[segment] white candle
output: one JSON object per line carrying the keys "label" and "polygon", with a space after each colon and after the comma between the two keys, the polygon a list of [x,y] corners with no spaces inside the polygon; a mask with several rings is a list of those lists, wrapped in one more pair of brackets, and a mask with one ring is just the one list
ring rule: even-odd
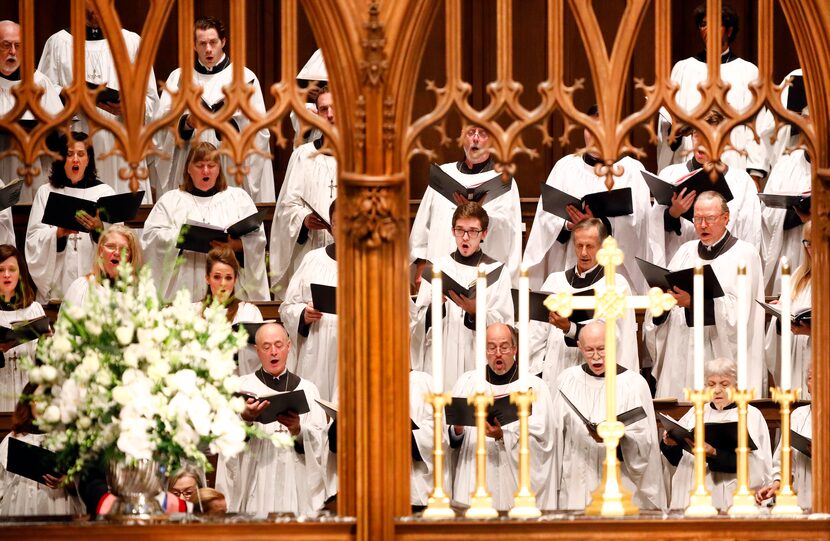
{"label": "white candle", "polygon": [[786,257],[781,257],[781,296],[780,300],[781,308],[781,366],[780,387],[784,390],[788,390],[792,387],[791,376],[791,315],[792,311],[791,304],[791,277],[789,264]]}
{"label": "white candle", "polygon": [[737,285],[738,293],[737,332],[737,386],[739,390],[746,390],[747,386],[747,344],[748,310],[748,295],[746,269],[745,263],[741,263],[738,267]]}
{"label": "white candle", "polygon": [[699,391],[704,389],[704,297],[703,268],[699,261],[694,270],[693,287],[693,319],[694,357],[694,389]]}
{"label": "white candle", "polygon": [[487,366],[486,353],[487,342],[486,337],[486,321],[487,317],[486,302],[486,274],[484,264],[480,264],[478,270],[478,275],[476,283],[476,365],[475,363],[477,376],[475,388],[476,392],[483,392],[486,387],[486,368]]}
{"label": "white candle", "polygon": [[528,270],[526,266],[522,265],[520,273],[519,284],[518,328],[519,351],[518,360],[519,366],[518,371],[519,375],[519,379],[522,389],[526,388],[529,364],[529,346],[528,342],[529,334],[529,283]]}
{"label": "white candle", "polygon": [[433,388],[435,393],[443,393],[443,386],[443,305],[442,282],[442,274],[439,266],[437,263],[433,265],[433,274],[431,283],[432,289],[432,302],[431,306],[432,316],[431,324],[432,330],[432,362]]}

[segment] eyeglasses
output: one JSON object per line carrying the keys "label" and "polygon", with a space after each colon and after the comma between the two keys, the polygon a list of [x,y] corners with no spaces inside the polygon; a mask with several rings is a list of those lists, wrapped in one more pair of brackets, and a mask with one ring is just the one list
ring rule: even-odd
{"label": "eyeglasses", "polygon": [[605,350],[603,346],[599,348],[582,348],[583,355],[588,359],[601,358],[605,358]]}
{"label": "eyeglasses", "polygon": [[485,139],[489,138],[489,134],[486,130],[479,128],[470,128],[465,134],[466,137],[472,138],[476,136],[480,139]]}
{"label": "eyeglasses", "polygon": [[509,344],[503,344],[499,345],[493,344],[488,344],[486,350],[488,354],[494,354],[498,352],[504,354],[512,352],[514,350],[514,346]]}
{"label": "eyeglasses", "polygon": [[471,239],[477,239],[482,232],[482,229],[465,229],[458,227],[454,227],[453,232],[454,236],[458,238],[463,238],[465,234]]}
{"label": "eyeglasses", "polygon": [[810,249],[811,247],[811,240],[807,239],[803,239],[801,242],[805,249]]}
{"label": "eyeglasses", "polygon": [[107,243],[102,245],[103,248],[109,252],[115,253],[119,253],[123,250],[128,256],[130,254],[130,250],[128,246],[123,246],[115,244],[111,244]]}
{"label": "eyeglasses", "polygon": [[21,43],[19,42],[12,42],[4,40],[5,41],[0,41],[0,50],[5,51],[7,51],[13,48],[16,49],[20,49],[21,47]]}
{"label": "eyeglasses", "polygon": [[185,500],[189,500],[195,493],[195,489],[191,488],[182,490],[172,489],[169,491],[178,498]]}
{"label": "eyeglasses", "polygon": [[711,216],[696,216],[692,219],[695,225],[700,225],[705,222],[708,226],[714,223],[724,214],[720,214]]}

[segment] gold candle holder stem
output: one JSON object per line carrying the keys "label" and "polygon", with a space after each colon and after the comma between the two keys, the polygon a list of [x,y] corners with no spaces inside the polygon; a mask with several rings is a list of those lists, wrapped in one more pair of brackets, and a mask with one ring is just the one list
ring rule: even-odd
{"label": "gold candle holder stem", "polygon": [[694,390],[690,389],[685,389],[686,398],[694,404],[695,416],[694,449],[694,478],[695,484],[690,496],[690,502],[685,511],[685,516],[698,517],[713,516],[718,514],[718,510],[712,505],[711,495],[706,486],[706,475],[707,471],[705,447],[705,425],[704,418],[705,406],[711,399],[712,393],[711,389]]}
{"label": "gold candle holder stem", "polygon": [[473,404],[475,408],[477,442],[476,449],[476,487],[471,495],[470,506],[464,517],[477,519],[488,518],[496,518],[498,514],[492,503],[492,497],[487,487],[486,474],[487,459],[486,438],[486,419],[489,406],[495,403],[492,394],[484,392],[476,392],[468,398],[468,403]]}
{"label": "gold candle holder stem", "polygon": [[791,404],[798,400],[800,389],[785,389],[777,388],[770,388],[772,400],[780,404],[781,434],[780,463],[781,463],[779,488],[776,492],[776,502],[770,513],[774,515],[798,515],[804,513],[797,501],[797,496],[792,487],[792,457],[790,425]]}
{"label": "gold candle holder stem", "polygon": [[518,488],[514,495],[514,506],[509,512],[510,518],[536,518],[542,515],[536,504],[536,498],[531,486],[529,438],[528,418],[530,414],[531,405],[536,400],[534,389],[530,388],[525,391],[519,391],[511,393],[510,398],[511,402],[517,406],[519,423],[518,480]]}
{"label": "gold candle holder stem", "polygon": [[444,460],[443,437],[443,418],[445,405],[451,402],[451,393],[429,393],[423,398],[433,406],[434,435],[433,456],[434,482],[433,489],[429,497],[427,507],[423,512],[422,517],[429,520],[435,520],[455,518],[455,514],[450,505],[450,498],[444,487]]}
{"label": "gold candle holder stem", "polygon": [[754,398],[754,390],[734,390],[730,391],[732,400],[737,404],[738,414],[738,446],[736,450],[737,456],[737,488],[733,498],[733,503],[727,512],[732,516],[752,516],[760,514],[760,510],[755,501],[754,492],[748,487],[749,477],[749,463],[748,430],[747,420],[748,402]]}

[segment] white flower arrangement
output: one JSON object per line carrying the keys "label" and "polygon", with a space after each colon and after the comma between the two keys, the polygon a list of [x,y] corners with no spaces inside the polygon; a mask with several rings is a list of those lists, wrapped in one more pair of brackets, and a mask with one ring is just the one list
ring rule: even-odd
{"label": "white flower arrangement", "polygon": [[174,470],[184,459],[209,469],[205,451],[232,457],[243,450],[248,437],[270,438],[277,446],[293,446],[293,438],[272,438],[240,419],[245,401],[235,394],[239,386],[234,355],[247,341],[244,327],[234,333],[227,319],[225,307],[217,304],[205,308],[202,318],[193,310],[189,291],[179,291],[171,305],[164,305],[157,296],[147,267],[135,278],[129,265],[121,264],[116,284],[90,285],[86,307],[72,306],[62,310],[54,327],[54,334],[38,343],[38,357],[42,365],[30,367],[30,380],[41,385],[33,400],[38,413],[37,425],[47,433],[46,446],[58,453],[59,463],[66,466],[69,479],[100,457],[119,460],[153,459]]}

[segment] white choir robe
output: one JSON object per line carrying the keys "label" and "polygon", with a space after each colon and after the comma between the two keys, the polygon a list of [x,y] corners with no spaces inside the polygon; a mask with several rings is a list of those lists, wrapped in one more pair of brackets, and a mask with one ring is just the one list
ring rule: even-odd
{"label": "white choir robe", "polygon": [[[558,509],[583,510],[591,502],[592,494],[602,483],[606,450],[604,444],[596,442],[590,435],[587,428],[563,398],[563,393],[590,422],[603,422],[606,418],[606,377],[588,374],[586,365],[571,366],[560,374],[551,389],[555,427],[554,474],[558,488]],[[623,487],[633,494],[633,501],[639,508],[654,509],[665,509],[667,504],[661,467],[659,445],[652,399],[647,382],[636,371],[626,370],[617,374],[616,412],[620,414],[639,407],[644,409],[646,417],[625,427],[625,435],[620,441],[623,459],[620,470]]]}
{"label": "white choir robe", "polygon": [[[16,239],[14,229],[12,213],[12,208],[8,207],[0,212],[0,244],[8,244],[12,246],[16,246]],[[0,188],[5,187],[6,183],[0,180]],[[23,192],[27,189],[24,184]]]}
{"label": "white choir robe", "polygon": [[270,270],[272,289],[277,300],[284,300],[289,281],[300,265],[304,256],[312,250],[331,244],[334,240],[330,232],[326,230],[306,230],[306,239],[301,245],[297,242],[304,227],[303,220],[313,211],[306,203],[311,204],[324,218],[328,218],[329,207],[336,197],[337,163],[334,157],[321,154],[313,142],[304,144],[294,150],[289,161],[276,206],[271,232],[269,248],[270,252]]}
{"label": "white choir robe", "polygon": [[[727,184],[734,197],[727,205],[731,214],[727,228],[732,235],[752,245],[761,253],[762,237],[761,229],[762,225],[761,208],[754,182],[744,170],[730,167],[724,175]],[[681,216],[679,236],[675,231],[665,231],[664,216],[667,207],[656,202],[651,210],[654,219],[658,221],[662,234],[655,236],[664,242],[664,251],[667,263],[672,259],[681,245],[697,238],[693,223]],[[665,181],[674,183],[690,173],[686,163],[672,165],[661,171],[659,175]]]}
{"label": "white choir robe", "polygon": [[[13,411],[28,380],[28,372],[21,367],[25,357],[34,362],[38,340],[33,340],[14,347],[3,353],[6,366],[0,367],[0,411],[7,412]],[[35,301],[27,307],[15,310],[0,310],[0,326],[9,327],[15,322],[34,319],[46,315],[41,305]]]}
{"label": "white choir robe", "polygon": [[[464,372],[471,370],[475,367],[475,319],[467,317],[467,313],[447,297],[444,307],[446,314],[443,318],[443,362],[445,386],[451,387]],[[503,323],[512,324],[514,320],[513,304],[511,294],[511,280],[507,267],[484,254],[481,260],[488,274],[502,268],[497,280],[487,287],[486,299],[487,303],[486,324]],[[432,373],[432,321],[431,308],[432,290],[431,281],[424,279],[421,283],[415,302],[417,313],[411,326],[413,342],[423,337],[422,347],[418,348],[423,356],[418,362],[413,362],[414,366],[423,366],[425,372]],[[452,277],[456,282],[465,287],[474,283],[477,277],[477,259],[473,260],[473,266],[457,262],[451,255],[444,255],[437,259],[443,275]],[[431,328],[424,333],[427,323]]]}
{"label": "white choir robe", "polygon": [[[787,256],[792,271],[801,264],[803,256],[802,241],[803,223],[789,229],[784,229],[785,219],[792,209],[768,208],[762,204],[762,259],[765,263],[764,272],[764,282],[766,290],[773,295],[780,294],[780,257]],[[764,194],[787,193],[802,193],[811,191],[811,165],[806,159],[805,151],[800,149],[780,157],[770,174],[764,189]]]}
{"label": "white choir robe", "polygon": [[[791,335],[791,368],[792,388],[801,388],[801,399],[810,400],[812,396],[807,387],[807,381],[808,369],[811,363],[811,335]],[[777,383],[781,382],[781,354],[780,346],[781,336],[777,330],[778,318],[772,317],[766,332],[764,344],[764,352],[767,370],[772,373]],[[809,281],[805,288],[792,298],[791,306],[793,312],[812,307],[811,285]]]}
{"label": "white choir robe", "polygon": [[[805,510],[812,509],[812,459],[792,447],[791,459],[792,487],[797,496],[798,505]],[[794,409],[791,413],[790,420],[791,430],[812,440],[811,415],[811,404]],[[781,444],[780,440],[773,455],[772,470],[772,480],[781,480]]]}
{"label": "white choir robe", "polygon": [[[759,121],[763,115],[768,116],[762,124],[767,130],[763,133],[758,132],[764,143],[768,148],[768,155],[770,163],[770,171],[774,168],[780,158],[786,155],[787,150],[798,144],[799,133],[793,134],[792,126],[788,123],[781,126],[778,130],[775,143],[770,140],[775,130],[774,120],[768,109],[764,108],[759,114]],[[790,72],[782,81],[782,85],[788,81],[791,77],[800,76],[804,77],[801,67]],[[781,102],[786,106],[791,86],[787,86],[781,90]]]}
{"label": "white choir robe", "polygon": [[[229,512],[264,514],[275,512],[291,512],[299,516],[315,512],[322,508],[325,498],[323,454],[329,452],[324,443],[324,433],[326,429],[326,415],[315,399],[320,398],[316,386],[302,378],[296,389],[304,391],[310,411],[300,416],[300,434],[296,437],[302,441],[304,453],[298,453],[294,447],[278,448],[271,441],[253,438],[249,440],[247,449],[234,457],[224,457],[220,455],[217,471],[216,488],[226,496]],[[240,389],[260,395],[275,394],[274,390],[262,383],[254,372],[240,377]],[[254,423],[257,428],[268,434],[288,431],[285,426],[276,421],[268,424]]]}
{"label": "white choir robe", "polygon": [[32,445],[42,446],[46,434],[8,434],[0,443],[0,516],[70,515],[75,515],[84,513],[83,505],[76,496],[69,495],[65,489],[51,489],[30,479],[7,471],[9,439],[13,437]]}
{"label": "white choir robe", "polygon": [[[40,100],[40,105],[47,114],[54,116],[61,112],[63,105],[53,84],[44,74],[36,70],[33,75],[34,83],[45,91]],[[45,154],[36,159],[32,166],[40,168],[40,172],[32,176],[32,185],[23,185],[20,197],[19,204],[28,204],[32,202],[37,189],[48,181],[52,159]],[[13,93],[13,88],[19,85],[21,81],[14,81],[0,77],[0,116],[6,115],[16,104],[16,99]],[[23,177],[18,172],[18,168],[23,166],[22,162],[16,155],[8,155],[0,160],[0,178],[7,184],[16,179]],[[0,152],[10,150],[13,146],[12,137],[6,133],[0,136]],[[22,119],[35,119],[30,111],[23,115]]]}
{"label": "white choir robe", "polygon": [[[145,222],[141,237],[141,243],[146,263],[151,267],[156,287],[164,299],[172,299],[179,289],[189,289],[193,299],[203,298],[207,289],[205,278],[206,254],[185,251],[181,253],[181,265],[177,262],[179,251],[176,246],[181,226],[188,221],[207,224],[225,228],[257,212],[255,204],[243,189],[229,186],[224,190],[206,198],[179,189],[165,193],[152,208]],[[264,257],[266,239],[263,225],[258,230],[242,236],[244,259],[235,288],[235,296],[241,300],[270,300]]]}
{"label": "white choir robe", "polygon": [[[510,178],[511,190],[493,199],[487,198],[482,206],[488,215],[489,221],[487,237],[482,243],[482,249],[493,258],[505,263],[512,281],[517,280],[521,257],[522,235],[522,221],[519,191],[515,179]],[[421,259],[432,261],[445,254],[452,252],[456,246],[452,230],[452,217],[457,205],[428,186],[421,201],[413,223],[410,235],[410,261]],[[494,169],[475,174],[466,174],[458,170],[458,162],[450,162],[439,166],[443,171],[467,188],[475,187],[499,174]]]}
{"label": "white choir robe", "polygon": [[410,487],[411,505],[426,506],[433,486],[433,475],[434,423],[432,407],[424,398],[433,391],[432,386],[432,378],[428,373],[412,370],[409,374],[409,414],[412,421],[417,425],[419,429],[411,431],[423,461],[412,461]]}
{"label": "white choir robe", "polygon": [[[724,358],[737,359],[737,266],[744,262],[747,267],[748,288],[747,359],[748,369],[747,386],[756,391],[756,397],[765,397],[766,365],[762,359],[764,312],[756,300],[764,300],[760,260],[756,248],[738,239],[735,244],[712,260],[703,260],[702,264],[710,264],[724,292],[724,296],[713,300],[715,324],[704,327],[704,359]],[[653,374],[657,381],[656,398],[673,397],[684,401],[684,388],[693,388],[693,363],[689,361],[693,346],[693,327],[687,325],[684,309],[676,306],[670,310],[663,324],[656,324],[651,314],[647,314],[644,324],[644,339],[654,363]],[[673,271],[695,267],[698,261],[698,241],[690,241],[681,246],[667,268]]]}
{"label": "white choir robe", "polygon": [[[536,494],[537,507],[544,510],[556,508],[556,488],[552,473],[554,445],[554,423],[551,397],[547,387],[541,379],[535,376],[528,376],[528,381],[536,395],[528,421],[531,474],[531,488]],[[488,437],[486,443],[487,451],[486,468],[487,486],[492,495],[494,507],[500,511],[506,511],[513,507],[514,494],[518,487],[519,421],[502,426],[503,438],[500,442]],[[452,482],[452,504],[468,508],[471,496],[476,484],[476,427],[464,427],[459,448],[449,450],[451,455],[455,455],[455,467]],[[477,373],[469,370],[460,377],[453,388],[452,395],[456,397],[466,397],[474,393]],[[523,388],[517,380],[505,385],[486,384],[487,391],[499,397]],[[448,426],[444,428],[454,434],[454,427]]]}
{"label": "white choir robe", "polygon": [[[73,80],[73,37],[67,30],[63,29],[54,34],[47,40],[37,69],[45,75],[58,89],[70,86]],[[122,169],[128,169],[128,162],[119,154],[114,154],[106,158],[102,157],[115,148],[115,136],[110,132],[104,129],[95,132],[92,138],[99,178],[114,189],[116,193],[130,192],[129,182],[122,180],[118,173]],[[87,82],[104,85],[115,90],[120,90],[120,83],[118,79],[115,63],[107,39],[85,41],[85,72]],[[145,89],[145,98],[144,121],[149,122],[158,103],[155,75],[152,68]],[[122,29],[122,37],[131,62],[136,61],[141,39],[138,34]],[[78,110],[79,121],[73,126],[74,130],[89,133],[90,127],[85,114]],[[140,189],[146,191],[142,203],[147,204],[153,203],[149,180],[139,181]],[[99,108],[95,113],[116,123],[123,123],[122,118],[113,115]],[[138,167],[146,167],[146,163],[142,160]]]}
{"label": "white choir robe", "polygon": [[[749,452],[749,489],[754,491],[769,484],[772,479],[772,461],[770,440],[768,427],[762,413],[755,406],[749,405],[747,416],[748,434],[759,449]],[[682,457],[676,468],[669,466],[672,471],[670,509],[685,509],[689,503],[689,496],[694,487],[694,456],[690,453],[683,451]],[[733,495],[737,487],[736,473],[712,472],[707,468],[705,483],[712,496],[712,505],[719,510],[725,510],[731,506]],[[737,407],[728,407],[723,410],[717,410],[708,402],[704,409],[704,423],[722,423],[737,422]],[[694,408],[692,408],[678,421],[680,425],[692,430],[695,424]]]}
{"label": "white choir robe", "polygon": [[[734,150],[727,151],[721,158],[731,168],[746,170],[755,169],[764,176],[769,172],[769,163],[766,144],[755,142],[752,130],[747,126],[740,125],[734,128],[730,135],[731,144],[735,149],[746,151],[746,156]],[[720,65],[720,78],[731,86],[726,96],[727,102],[740,113],[749,107],[753,99],[748,85],[758,79],[758,69],[754,64],[733,55],[733,59]],[[692,56],[676,63],[671,71],[671,81],[680,85],[675,100],[680,108],[690,113],[699,105],[702,97],[696,86],[708,78],[707,63]],[[665,108],[661,108],[658,121],[658,142],[657,155],[658,171],[670,165],[684,162],[689,158],[693,150],[691,136],[684,137],[681,145],[676,151],[672,151],[669,145],[669,131],[671,127],[671,117]],[[757,132],[762,135],[772,128],[772,117],[763,110],[754,121]]]}
{"label": "white choir robe", "polygon": [[[633,214],[626,216],[608,218],[613,231],[609,231],[625,254],[624,265],[618,268],[619,273],[625,277],[635,293],[642,294],[649,288],[637,266],[635,257],[658,262],[662,260],[662,254],[654,250],[660,246],[653,244],[651,236],[655,230],[662,231],[662,222],[650,224],[650,192],[640,173],[644,168],[640,162],[631,158],[624,157],[614,165],[624,168],[622,175],[614,178],[614,189],[630,187],[632,191]],[[544,210],[540,197],[522,262],[529,268],[531,289],[537,290],[549,274],[571,268],[577,262],[571,241],[564,244],[556,240],[565,226],[565,220]],[[555,164],[546,181],[547,184],[578,198],[593,193],[606,191],[605,177],[598,177],[594,172],[593,166],[589,165],[579,156],[573,154],[564,157]]]}
{"label": "white choir robe", "polygon": [[25,254],[30,274],[38,290],[36,299],[40,302],[47,302],[53,299],[61,299],[70,284],[77,278],[90,272],[97,247],[88,233],[81,232],[68,235],[64,251],[58,251],[57,227],[42,222],[45,208],[50,194],[54,192],[93,201],[115,193],[112,187],[107,184],[101,183],[88,188],[78,188],[72,187],[56,188],[49,184],[45,184],[38,189],[30,213],[25,242]]}
{"label": "white choir robe", "polygon": [[[257,354],[255,345],[247,343],[237,352],[237,374],[242,375],[252,373],[261,367],[261,363]],[[257,305],[248,302],[240,301],[235,315],[231,323],[234,325],[238,323],[256,323],[264,321]],[[197,313],[201,315],[204,304],[200,301],[192,304]]]}
{"label": "white choir robe", "polygon": [[[310,324],[305,333],[303,313],[308,303],[312,303],[311,287],[312,283],[328,286],[337,287],[337,263],[324,247],[309,252],[304,258],[299,268],[289,283],[284,300],[279,309],[280,317],[289,335],[296,353],[295,359],[289,359],[289,368],[298,375],[314,383],[324,400],[333,400],[337,386],[337,330],[338,322],[336,314],[323,313],[322,318]],[[330,245],[332,252],[335,245]]]}
{"label": "white choir robe", "polygon": [[[158,158],[151,170],[159,197],[164,193],[177,189],[182,182],[185,171],[185,163],[192,141],[184,141],[181,146],[176,146],[176,136],[169,129],[156,133],[156,146],[171,158],[165,159]],[[272,163],[266,156],[251,153],[244,162],[251,169],[244,179],[241,187],[249,194],[255,203],[271,203],[275,201],[275,193]],[[194,84],[204,90],[201,99],[211,105],[225,99],[223,88],[233,83],[233,65],[229,62],[225,68],[207,75],[194,70],[192,75]],[[158,119],[167,115],[170,111],[173,99],[170,92],[176,92],[180,89],[181,67],[171,72],[154,113],[153,118]],[[260,84],[255,74],[249,68],[244,68],[243,75],[245,82],[254,88],[248,105],[259,114],[265,115],[265,106]],[[256,149],[269,153],[270,131],[264,128],[259,130],[253,140]],[[222,155],[220,159],[222,167],[229,185],[237,186],[235,176],[228,173],[233,162],[228,156]],[[207,128],[199,136],[199,141],[207,141],[219,147],[221,143],[213,129]],[[237,110],[231,118],[242,131],[250,124],[250,120],[241,110]],[[179,130],[178,123],[171,129]]]}
{"label": "white choir robe", "polygon": [[[530,336],[529,341],[531,361],[531,373],[542,372],[542,378],[554,392],[554,382],[566,368],[581,364],[583,360],[578,347],[568,345],[565,341],[565,333],[553,324],[530,320],[529,325]],[[618,364],[639,374],[639,361],[637,339],[637,326],[634,308],[626,308],[622,317],[616,321],[616,327],[618,347],[617,352]],[[604,275],[600,276],[595,283],[588,287],[576,288],[571,285],[565,272],[556,272],[547,277],[540,291],[553,293],[582,291],[595,288],[601,293],[606,290]],[[621,274],[615,274],[616,289],[626,297],[632,295],[627,281]],[[568,337],[576,340],[576,335]],[[572,329],[577,325],[572,322]],[[587,272],[592,272],[595,268]]]}

